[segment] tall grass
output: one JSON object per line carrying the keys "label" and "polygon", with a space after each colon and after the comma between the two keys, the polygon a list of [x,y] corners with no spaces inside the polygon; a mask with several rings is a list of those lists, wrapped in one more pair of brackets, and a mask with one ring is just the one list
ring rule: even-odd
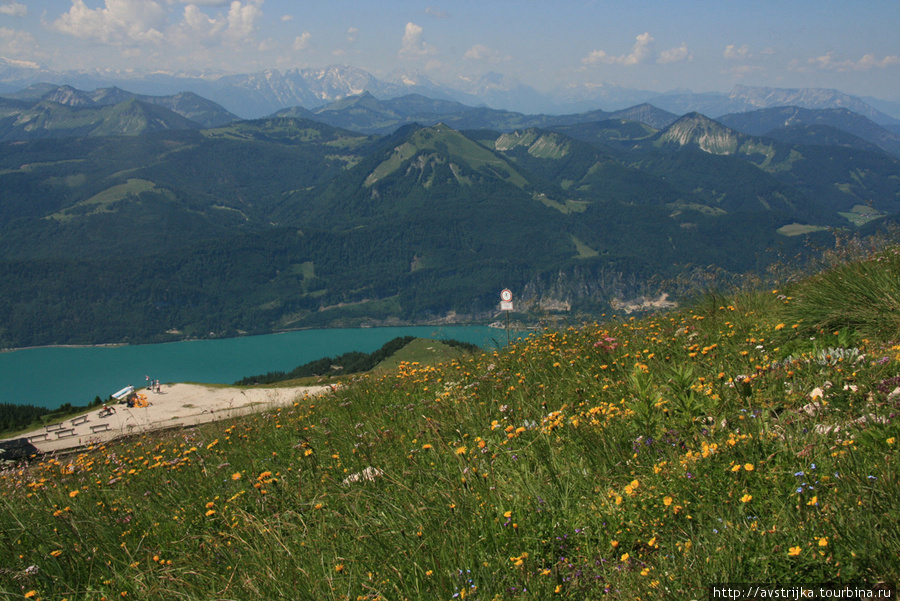
{"label": "tall grass", "polygon": [[[104,599],[699,599],[710,584],[727,582],[840,583],[897,582],[900,575],[900,480],[897,473],[899,347],[891,346],[892,335],[810,330],[809,300],[823,280],[813,279],[792,289],[711,296],[690,308],[646,318],[544,332],[495,353],[434,365],[403,363],[393,372],[358,377],[331,397],[297,399],[293,407],[181,432],[142,437],[7,469],[0,478],[0,590],[11,598]],[[888,279],[893,259],[872,262],[858,278]],[[845,298],[823,295],[822,306]],[[866,321],[846,325],[864,331]]]}
{"label": "tall grass", "polygon": [[824,271],[806,281],[796,289],[797,302],[792,305],[791,317],[814,329],[838,330],[842,328],[850,328],[868,336],[883,335],[895,340],[900,338],[900,249],[890,248],[861,261],[843,264]]}

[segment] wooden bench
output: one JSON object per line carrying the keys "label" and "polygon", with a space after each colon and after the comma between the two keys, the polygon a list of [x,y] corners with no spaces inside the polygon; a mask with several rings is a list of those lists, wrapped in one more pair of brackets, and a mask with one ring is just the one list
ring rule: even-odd
{"label": "wooden bench", "polygon": [[71,425],[74,426],[79,425],[85,423],[89,420],[87,415],[83,415],[75,418],[71,420]]}
{"label": "wooden bench", "polygon": [[108,422],[103,424],[95,425],[90,426],[91,432],[94,433],[105,431],[109,430],[110,426]]}
{"label": "wooden bench", "polygon": [[40,440],[38,439],[46,441],[49,439],[49,434],[45,432],[45,433],[38,434],[31,436],[27,438],[28,442],[34,442]]}
{"label": "wooden bench", "polygon": [[56,424],[50,424],[45,426],[45,430],[48,432],[64,429],[62,428],[64,427],[62,423],[58,423]]}
{"label": "wooden bench", "polygon": [[76,434],[74,429],[70,428],[71,429],[63,429],[56,432],[57,438],[61,438],[75,436]]}

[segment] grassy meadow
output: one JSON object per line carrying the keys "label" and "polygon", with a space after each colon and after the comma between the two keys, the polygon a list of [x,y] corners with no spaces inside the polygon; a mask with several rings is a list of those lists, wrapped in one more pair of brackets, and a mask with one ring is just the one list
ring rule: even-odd
{"label": "grassy meadow", "polygon": [[395,368],[352,378],[332,396],[297,399],[293,407],[192,429],[137,438],[5,469],[0,477],[0,597],[14,599],[198,599],[409,600],[428,599],[705,599],[711,583],[897,583],[900,579],[900,479],[898,471],[900,388],[900,250],[890,249],[780,288],[707,295],[678,311],[540,333],[494,353],[435,362],[402,361]]}

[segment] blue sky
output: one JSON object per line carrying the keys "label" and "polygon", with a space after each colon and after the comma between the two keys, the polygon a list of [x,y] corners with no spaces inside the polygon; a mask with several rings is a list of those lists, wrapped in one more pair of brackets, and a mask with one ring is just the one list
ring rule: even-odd
{"label": "blue sky", "polygon": [[381,1],[337,0],[310,2],[275,0],[0,0],[0,57],[32,62],[57,70],[77,68],[132,68],[136,70],[249,72],[346,64],[361,68],[381,77],[397,71],[417,71],[443,84],[496,71],[543,91],[604,83],[660,92],[686,87],[696,92],[729,90],[736,84],[779,87],[831,87],[856,95],[900,101],[900,0],[741,1],[671,0],[644,1],[528,0]]}

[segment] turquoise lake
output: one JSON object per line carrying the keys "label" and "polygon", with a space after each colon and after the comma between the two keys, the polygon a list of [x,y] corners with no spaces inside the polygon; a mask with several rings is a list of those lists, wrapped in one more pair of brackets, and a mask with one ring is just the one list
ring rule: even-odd
{"label": "turquoise lake", "polygon": [[505,345],[506,331],[484,326],[421,326],[379,328],[310,330],[226,339],[175,342],[163,344],[105,347],[50,347],[26,349],[0,353],[0,403],[30,404],[53,409],[67,402],[73,405],[85,405],[97,396],[104,398],[128,385],[146,386],[146,376],[162,382],[232,383],[244,377],[275,371],[287,371],[310,361],[351,351],[372,352],[393,338],[410,335],[424,338],[461,340],[487,348]]}

